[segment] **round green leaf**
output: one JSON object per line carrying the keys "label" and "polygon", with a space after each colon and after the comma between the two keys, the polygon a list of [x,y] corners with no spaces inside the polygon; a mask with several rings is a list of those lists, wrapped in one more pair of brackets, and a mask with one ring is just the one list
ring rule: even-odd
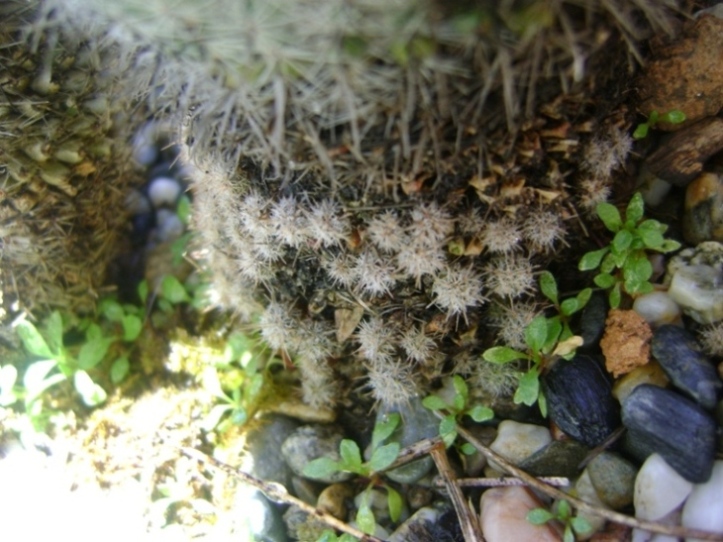
{"label": "round green leaf", "polygon": [[487,421],[493,418],[494,414],[493,410],[487,407],[480,405],[475,405],[470,411],[469,409],[468,415],[476,422],[482,422]]}
{"label": "round green leaf", "polygon": [[16,325],[16,330],[25,348],[30,353],[45,358],[53,358],[54,355],[43,337],[34,325],[30,322],[26,320],[22,320]]}
{"label": "round green leaf", "polygon": [[473,445],[467,442],[467,443],[462,444],[459,449],[464,455],[468,455],[469,456],[475,454],[477,450],[476,449]]}
{"label": "round green leaf", "polygon": [[506,363],[520,359],[527,359],[528,355],[526,354],[505,346],[497,346],[486,350],[482,356],[484,360],[495,363]]}
{"label": "round green leaf", "polygon": [[326,478],[332,474],[341,470],[339,466],[338,462],[326,457],[321,457],[309,462],[304,468],[302,472],[303,476],[314,479],[321,479]]}
{"label": "round green leaf", "polygon": [[176,304],[190,301],[190,299],[183,284],[173,275],[167,275],[163,277],[161,285],[161,293],[162,297],[171,303]]}
{"label": "round green leaf", "polygon": [[673,124],[678,124],[684,122],[687,118],[684,112],[679,110],[671,110],[661,116],[660,121],[667,122]]}
{"label": "round green leaf", "polygon": [[637,224],[642,218],[644,213],[644,201],[642,196],[640,192],[636,192],[631,199],[626,209],[626,221],[632,221],[633,224]]}
{"label": "round green leaf", "polygon": [[556,282],[554,276],[548,271],[543,271],[540,276],[539,285],[540,283],[540,289],[543,295],[549,299],[553,304],[558,305],[558,290]]}
{"label": "round green leaf", "polygon": [[530,523],[534,525],[542,525],[554,519],[554,515],[546,509],[542,508],[537,508],[529,511],[525,519]]}
{"label": "round green leaf", "polygon": [[462,377],[458,375],[453,375],[453,386],[455,390],[457,395],[461,396],[466,403],[468,395],[468,388],[466,383]]}
{"label": "round green leaf", "polygon": [[604,247],[604,248],[594,251],[586,253],[581,259],[579,263],[578,267],[580,271],[587,271],[595,269],[600,265],[603,258],[609,251],[609,247]]}
{"label": "round green leaf", "polygon": [[387,486],[387,497],[388,507],[390,518],[393,522],[397,522],[400,518],[403,510],[403,499],[401,495],[395,490]]}
{"label": "round green leaf", "polygon": [[585,518],[581,517],[573,517],[570,523],[575,532],[579,534],[585,534],[590,533],[593,529],[589,522]]}
{"label": "round green leaf", "polygon": [[623,268],[623,275],[626,282],[629,281],[640,283],[647,281],[652,276],[653,268],[645,253],[634,253],[636,254],[631,254]]}
{"label": "round green leaf", "polygon": [[563,301],[560,306],[560,311],[563,315],[568,316],[573,314],[579,310],[579,303],[577,298],[568,298]]}
{"label": "round green leaf", "polygon": [[110,376],[113,384],[118,384],[123,381],[129,372],[130,366],[129,360],[127,356],[122,356],[115,360],[111,367]]}
{"label": "round green leaf", "polygon": [[380,471],[385,469],[395,461],[399,455],[400,447],[398,443],[391,443],[378,447],[373,453],[369,465],[370,469],[375,472]]}
{"label": "round green leaf", "polygon": [[78,365],[81,369],[86,370],[92,369],[94,367],[103,359],[107,352],[110,345],[115,341],[111,338],[97,337],[82,345],[78,355]]}
{"label": "round green leaf", "polygon": [[539,376],[536,370],[533,368],[521,376],[519,380],[518,386],[513,399],[516,404],[525,404],[529,406],[534,405],[538,398],[539,392]]}
{"label": "round green leaf", "polygon": [[603,222],[608,230],[616,233],[622,226],[622,222],[620,214],[616,207],[611,204],[603,202],[597,205],[596,211],[599,217]]}
{"label": "round green leaf", "polygon": [[619,308],[621,300],[621,296],[620,283],[616,283],[611,291],[609,295],[609,299],[610,307],[614,309]]}
{"label": "round green leaf", "polygon": [[557,517],[563,521],[567,519],[571,516],[571,508],[569,502],[566,500],[560,500],[557,506]]}
{"label": "round green leaf", "polygon": [[649,129],[649,125],[646,123],[642,123],[638,125],[633,133],[633,138],[637,140],[643,139],[647,136]]}
{"label": "round green leaf", "polygon": [[99,303],[98,310],[105,318],[112,322],[119,322],[125,313],[122,306],[115,300],[111,298],[104,298]]}
{"label": "round green leaf", "polygon": [[563,535],[563,542],[575,542],[575,537],[573,532],[569,524],[568,523],[565,527]]}
{"label": "round green leaf", "polygon": [[142,320],[137,315],[124,315],[122,318],[122,325],[124,333],[123,340],[127,342],[132,342],[136,340],[140,334],[143,324]]}
{"label": "round green leaf", "polygon": [[615,277],[607,273],[601,273],[595,276],[593,280],[596,285],[604,289],[611,288],[617,281]]}
{"label": "round green leaf", "polygon": [[376,529],[376,524],[374,515],[369,505],[367,492],[365,491],[361,504],[357,512],[356,519],[357,524],[364,533],[372,535]]}
{"label": "round green leaf", "polygon": [[612,245],[615,251],[620,252],[627,250],[630,246],[633,240],[633,235],[629,231],[625,230],[621,230],[617,232],[612,242]]}
{"label": "round green leaf", "polygon": [[542,315],[537,315],[525,329],[525,341],[529,347],[534,352],[540,352],[545,345],[548,335],[548,323],[546,318]]}
{"label": "round green leaf", "polygon": [[446,402],[439,397],[435,395],[431,395],[424,398],[422,402],[424,407],[430,410],[442,410],[448,408]]}
{"label": "round green leaf", "polygon": [[343,439],[340,444],[340,453],[344,468],[349,470],[356,469],[362,464],[361,454],[358,446],[355,441],[348,439]]}
{"label": "round green leaf", "polygon": [[672,240],[665,240],[665,241],[658,251],[666,253],[678,250],[682,246],[679,242]]}

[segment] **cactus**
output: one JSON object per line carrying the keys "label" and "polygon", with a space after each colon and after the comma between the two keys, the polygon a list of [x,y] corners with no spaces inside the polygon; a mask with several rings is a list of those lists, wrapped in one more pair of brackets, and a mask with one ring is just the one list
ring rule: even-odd
{"label": "cactus", "polygon": [[[91,49],[114,52],[107,70],[122,103],[134,103],[150,115],[165,116],[176,129],[184,160],[193,167],[194,224],[214,279],[216,303],[254,320],[269,344],[292,357],[301,374],[306,401],[325,405],[341,397],[339,374],[365,381],[376,400],[395,403],[421,392],[440,371],[474,370],[455,359],[481,352],[490,340],[488,306],[514,307],[535,300],[534,271],[548,264],[573,227],[571,205],[592,198],[585,187],[609,188],[609,178],[595,179],[577,167],[591,130],[603,125],[578,92],[583,87],[602,88],[614,81],[614,70],[601,70],[592,78],[584,69],[604,56],[625,63],[641,37],[669,25],[667,7],[642,0],[575,2],[527,0],[477,3],[401,0],[336,2],[332,0],[209,1],[180,0],[170,9],[161,1],[44,0],[29,27],[32,36],[79,35]],[[45,148],[25,144],[28,156],[42,157]],[[596,139],[586,160],[599,156]],[[624,161],[623,153],[616,151],[614,168]]]}

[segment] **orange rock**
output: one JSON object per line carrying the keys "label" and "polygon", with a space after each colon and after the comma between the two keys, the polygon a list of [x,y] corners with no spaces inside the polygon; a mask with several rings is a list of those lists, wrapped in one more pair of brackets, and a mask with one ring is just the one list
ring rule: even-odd
{"label": "orange rock", "polygon": [[652,338],[652,332],[649,325],[642,317],[632,310],[625,310],[613,309],[607,315],[605,332],[600,344],[606,363],[606,369],[616,377],[629,372],[639,366],[647,364],[650,358],[650,342]]}

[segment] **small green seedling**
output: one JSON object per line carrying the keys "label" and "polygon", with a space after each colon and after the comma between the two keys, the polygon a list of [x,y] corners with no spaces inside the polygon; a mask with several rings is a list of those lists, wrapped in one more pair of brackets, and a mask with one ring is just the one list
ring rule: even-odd
{"label": "small green seedling", "polygon": [[572,515],[571,508],[567,500],[561,500],[556,508],[555,514],[543,508],[537,508],[530,511],[526,517],[527,521],[535,525],[542,525],[555,519],[564,525],[564,529],[563,542],[575,542],[575,534],[583,535],[588,534],[592,531],[592,527],[586,519]]}
{"label": "small green seedling", "polygon": [[646,122],[638,124],[633,134],[633,138],[637,140],[647,137],[650,129],[654,128],[657,124],[661,122],[673,124],[680,124],[686,120],[686,116],[681,110],[672,110],[661,115],[656,111],[651,112]]}
{"label": "small green seedling", "polygon": [[518,404],[522,403],[531,406],[538,402],[541,413],[545,416],[547,411],[545,398],[540,389],[539,377],[553,359],[560,357],[571,359],[574,355],[576,348],[582,345],[582,338],[573,334],[569,326],[569,318],[584,307],[590,299],[592,291],[588,288],[581,291],[575,297],[559,302],[557,285],[552,273],[542,272],[540,279],[540,290],[553,304],[559,314],[549,318],[542,315],[536,316],[525,329],[525,342],[528,350],[524,352],[505,346],[497,346],[486,350],[483,354],[483,359],[489,362],[502,364],[520,360],[527,360],[530,368],[520,377],[513,401]]}
{"label": "small green seedling", "polygon": [[[259,365],[259,359],[247,337],[241,334],[232,334],[229,338],[223,357],[212,366],[206,367],[202,375],[203,387],[215,397],[220,400],[221,404],[215,405],[203,421],[202,428],[209,432],[215,429],[220,432],[224,432],[233,425],[241,426],[253,417],[265,383],[264,374]],[[221,384],[220,372],[225,385]],[[227,392],[224,388],[232,390]]]}
{"label": "small green seedling", "polygon": [[678,242],[664,238],[667,227],[656,220],[650,219],[643,220],[644,202],[641,193],[636,193],[631,199],[627,207],[624,220],[616,207],[607,203],[602,203],[597,206],[597,213],[609,231],[615,234],[610,245],[598,250],[586,253],[579,262],[579,270],[586,271],[600,268],[600,272],[594,277],[595,284],[604,289],[610,289],[609,299],[611,307],[615,308],[619,307],[623,291],[632,296],[652,292],[653,286],[649,281],[653,273],[653,268],[648,258],[648,251],[666,253],[677,250],[681,246]]}
{"label": "small green seedling", "polygon": [[[376,473],[389,467],[398,457],[400,449],[399,443],[381,444],[390,437],[399,424],[401,419],[400,414],[393,413],[375,425],[372,436],[371,451],[371,457],[369,461],[363,463],[360,449],[354,440],[347,439],[341,440],[339,452],[342,460],[338,461],[328,458],[318,458],[307,464],[303,471],[304,476],[311,478],[325,478],[336,472],[350,472],[371,480],[367,487],[362,494],[361,501],[356,517],[356,521],[360,529],[367,534],[373,534],[376,528],[376,521],[371,506],[371,493],[376,481]],[[388,507],[391,519],[396,522],[402,514],[403,500],[400,494],[388,485],[381,483],[386,486]]]}
{"label": "small green seedling", "polygon": [[[439,433],[447,447],[451,446],[457,438],[457,424],[463,416],[467,415],[477,422],[488,421],[494,417],[494,412],[490,408],[480,405],[469,406],[469,393],[467,384],[461,376],[454,374],[453,381],[455,395],[451,404],[436,395],[427,396],[422,403],[424,407],[430,410],[441,412],[443,416],[439,428]],[[462,452],[469,455],[476,451],[471,444],[466,443],[461,446]]]}

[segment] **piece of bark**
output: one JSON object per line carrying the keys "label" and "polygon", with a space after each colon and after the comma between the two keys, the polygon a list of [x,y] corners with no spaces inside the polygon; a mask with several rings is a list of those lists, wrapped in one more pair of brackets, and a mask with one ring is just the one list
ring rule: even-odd
{"label": "piece of bark", "polygon": [[723,150],[723,118],[713,117],[698,122],[673,134],[660,145],[658,149],[647,157],[646,164],[650,171],[656,176],[676,186],[685,186],[702,173],[705,162],[712,156]]}

